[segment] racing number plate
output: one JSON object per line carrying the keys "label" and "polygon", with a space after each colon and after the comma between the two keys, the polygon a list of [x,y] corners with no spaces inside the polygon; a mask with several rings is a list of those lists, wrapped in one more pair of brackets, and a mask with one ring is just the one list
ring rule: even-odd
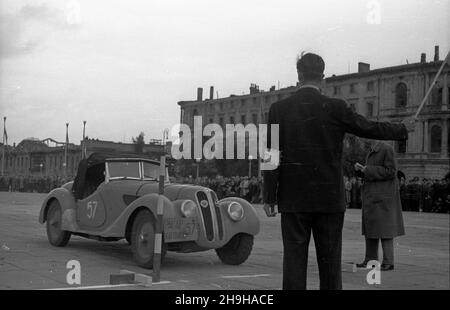
{"label": "racing number plate", "polygon": [[196,222],[195,218],[168,218],[164,220],[164,242],[175,242],[195,240],[196,238]]}

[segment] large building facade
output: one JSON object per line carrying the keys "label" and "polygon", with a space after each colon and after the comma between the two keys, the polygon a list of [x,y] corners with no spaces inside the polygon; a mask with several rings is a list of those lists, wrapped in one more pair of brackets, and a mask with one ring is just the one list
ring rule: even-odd
{"label": "large building facade", "polygon": [[[0,167],[2,167],[4,175],[18,177],[47,177],[73,179],[77,172],[79,162],[82,158],[82,150],[86,149],[87,156],[95,152],[130,154],[136,154],[136,145],[132,143],[124,143],[100,140],[96,139],[87,139],[79,145],[69,143],[67,149],[67,161],[66,158],[66,151],[64,143],[54,141],[53,139],[40,140],[36,139],[26,139],[15,145],[5,147],[5,160],[4,165],[2,162],[3,156],[0,156]],[[170,149],[170,143],[163,144],[160,140],[154,140],[147,144],[143,145],[142,152],[143,156],[154,159],[158,159]],[[82,146],[85,142],[85,148]]]}
{"label": "large building facade", "polygon": [[[358,72],[325,78],[322,90],[326,95],[344,99],[352,109],[372,120],[399,122],[407,116],[412,116],[416,111],[442,63],[439,59],[439,47],[436,46],[433,61],[427,62],[425,53],[421,55],[420,62],[372,70],[369,64],[363,63],[358,63]],[[446,65],[437,82],[434,86],[431,94],[420,114],[416,129],[406,142],[393,142],[395,148],[400,169],[409,177],[441,178],[449,171],[450,85],[450,66]],[[261,91],[257,85],[251,84],[249,94],[214,99],[214,88],[210,87],[210,95],[208,99],[203,99],[203,88],[197,88],[197,100],[178,102],[181,110],[180,122],[189,125],[192,129],[194,116],[203,116],[203,125],[210,123],[217,123],[223,127],[227,124],[258,124],[267,122],[268,112],[271,104],[290,96],[298,90],[298,85],[277,90],[274,86],[268,91]]]}

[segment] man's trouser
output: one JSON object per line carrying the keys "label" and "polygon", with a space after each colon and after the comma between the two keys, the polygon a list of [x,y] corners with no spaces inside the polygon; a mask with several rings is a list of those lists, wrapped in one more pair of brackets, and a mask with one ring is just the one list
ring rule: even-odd
{"label": "man's trouser", "polygon": [[319,269],[320,285],[320,289],[342,289],[341,264],[342,236],[342,232],[344,217],[344,213],[281,213],[281,224],[284,250],[283,265],[283,289],[292,290],[301,290],[306,289],[307,277],[308,249],[312,230],[315,244],[317,260]]}
{"label": "man's trouser", "polygon": [[[394,255],[393,238],[389,239],[381,239],[381,241],[383,252],[383,264],[394,265]],[[378,260],[378,251],[379,239],[370,238],[366,238],[365,242],[366,246],[365,262],[372,260]]]}

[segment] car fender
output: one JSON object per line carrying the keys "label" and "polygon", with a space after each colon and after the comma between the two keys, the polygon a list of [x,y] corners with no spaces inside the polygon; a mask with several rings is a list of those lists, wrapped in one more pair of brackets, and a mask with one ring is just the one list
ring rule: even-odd
{"label": "car fender", "polygon": [[78,229],[76,222],[76,203],[71,191],[65,188],[61,187],[52,190],[47,196],[43,202],[41,208],[39,218],[39,223],[43,224],[46,220],[48,208],[53,199],[57,199],[60,205],[62,214],[62,218],[61,229],[68,231],[77,231]]}
{"label": "car fender", "polygon": [[[116,237],[124,237],[126,233],[127,226],[130,224],[134,217],[140,209],[146,209],[150,211],[153,215],[156,220],[157,213],[157,204],[159,195],[155,193],[151,193],[140,197],[127,206],[120,216],[104,231],[100,234],[103,236]],[[172,217],[177,216],[175,210],[173,203],[166,197],[162,195],[163,203],[163,217]]]}
{"label": "car fender", "polygon": [[[260,222],[255,209],[249,202],[241,198],[235,197],[229,197],[223,199],[218,202],[224,216],[225,230],[225,237],[227,242],[234,236],[239,233],[246,233],[254,236],[258,234],[260,230]],[[237,202],[241,204],[244,210],[244,216],[242,220],[237,222],[234,221],[229,217],[227,209],[230,202]]]}

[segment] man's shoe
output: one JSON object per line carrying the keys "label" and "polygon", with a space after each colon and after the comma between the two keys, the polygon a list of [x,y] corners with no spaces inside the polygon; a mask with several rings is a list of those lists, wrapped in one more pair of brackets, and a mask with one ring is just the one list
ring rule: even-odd
{"label": "man's shoe", "polygon": [[388,264],[382,264],[380,270],[383,271],[387,271],[392,270],[394,269],[394,265]]}

